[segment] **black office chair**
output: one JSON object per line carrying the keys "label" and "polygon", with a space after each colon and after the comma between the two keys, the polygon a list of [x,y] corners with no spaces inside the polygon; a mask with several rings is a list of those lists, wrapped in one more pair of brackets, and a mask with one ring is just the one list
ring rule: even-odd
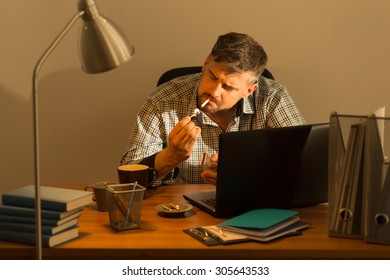
{"label": "black office chair", "polygon": [[[174,78],[182,76],[196,73],[200,73],[202,71],[202,67],[200,66],[191,66],[189,67],[184,67],[174,68],[169,70],[162,74],[157,83],[157,87],[158,86]],[[262,74],[262,76],[263,76],[270,79],[274,79],[273,75],[272,74],[269,70],[265,69]]]}

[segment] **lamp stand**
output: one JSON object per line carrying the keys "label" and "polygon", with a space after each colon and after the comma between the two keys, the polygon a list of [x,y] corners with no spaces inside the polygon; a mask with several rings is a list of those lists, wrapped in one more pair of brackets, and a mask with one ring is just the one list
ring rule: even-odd
{"label": "lamp stand", "polygon": [[42,258],[42,236],[41,213],[41,200],[40,177],[40,168],[39,129],[38,94],[38,74],[41,67],[47,58],[55,48],[61,40],[68,32],[74,24],[86,11],[80,11],[77,15],[73,17],[48,48],[43,54],[37,63],[34,69],[33,76],[33,112],[34,146],[34,157],[35,195],[35,212],[36,230],[35,228],[36,236],[36,258],[41,261]]}

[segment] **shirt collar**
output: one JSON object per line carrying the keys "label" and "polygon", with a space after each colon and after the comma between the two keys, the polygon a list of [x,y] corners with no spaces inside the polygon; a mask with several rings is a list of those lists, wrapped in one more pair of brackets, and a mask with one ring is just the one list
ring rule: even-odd
{"label": "shirt collar", "polygon": [[238,105],[237,116],[241,116],[241,114],[255,114],[254,100],[254,96],[255,92],[248,97],[240,100]]}

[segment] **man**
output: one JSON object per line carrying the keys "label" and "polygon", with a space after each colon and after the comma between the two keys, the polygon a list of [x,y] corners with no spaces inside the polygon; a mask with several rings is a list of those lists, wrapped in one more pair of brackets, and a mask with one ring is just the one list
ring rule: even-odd
{"label": "man", "polygon": [[[275,81],[262,77],[268,58],[261,45],[248,35],[232,32],[219,37],[211,52],[206,58],[201,73],[179,77],[159,86],[147,99],[136,118],[136,122],[131,134],[127,148],[121,161],[122,165],[132,163],[141,163],[155,168],[160,179],[167,183],[207,183],[216,184],[217,175],[216,170],[218,158],[218,142],[219,134],[223,132],[258,129],[269,127],[279,127],[301,125],[306,123],[284,86]],[[211,155],[209,168],[203,171],[201,165],[202,158],[204,153]],[[202,113],[195,117],[190,117],[199,106],[208,100],[207,104],[201,109]],[[237,143],[238,146],[246,143]]]}

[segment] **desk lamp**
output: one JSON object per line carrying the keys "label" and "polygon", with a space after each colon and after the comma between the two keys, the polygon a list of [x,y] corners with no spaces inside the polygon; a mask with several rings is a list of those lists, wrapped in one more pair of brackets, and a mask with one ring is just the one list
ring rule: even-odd
{"label": "desk lamp", "polygon": [[78,12],[69,22],[39,59],[35,67],[33,74],[33,122],[34,132],[35,194],[36,241],[36,255],[37,259],[42,259],[42,241],[41,218],[40,168],[39,149],[38,90],[38,74],[41,67],[46,59],[79,18],[83,20],[81,27],[79,41],[79,56],[81,61],[82,69],[86,72],[91,74],[108,71],[131,59],[134,53],[134,47],[128,43],[117,28],[106,18],[100,15],[94,0],[79,0],[78,7]]}

